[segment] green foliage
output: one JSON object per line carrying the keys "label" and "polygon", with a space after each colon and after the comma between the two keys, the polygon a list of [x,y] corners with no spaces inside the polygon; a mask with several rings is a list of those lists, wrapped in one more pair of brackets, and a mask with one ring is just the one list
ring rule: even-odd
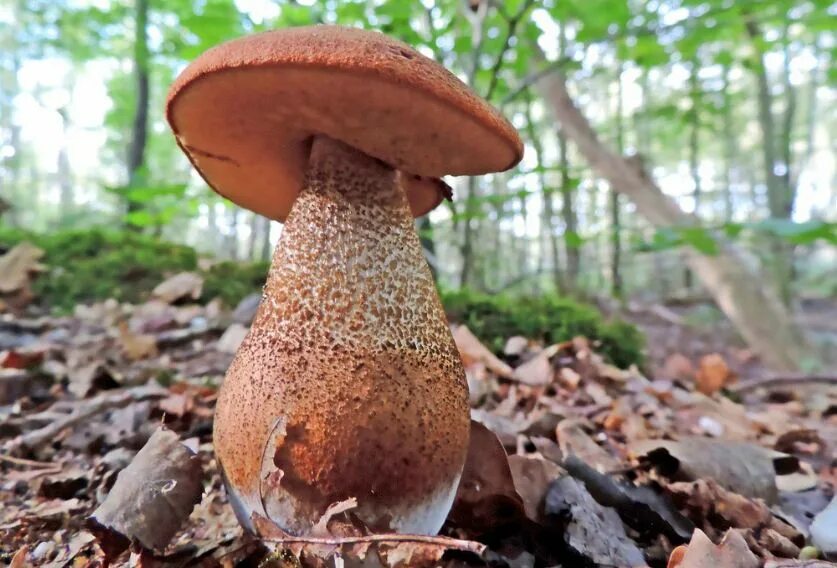
{"label": "green foliage", "polygon": [[264,284],[270,266],[270,262],[261,262],[243,263],[227,261],[212,265],[204,274],[203,299],[207,301],[218,296],[229,306],[234,307],[247,295],[260,290]]}
{"label": "green foliage", "polygon": [[146,298],[150,291],[169,274],[187,270],[194,270],[197,266],[197,254],[190,247],[163,242],[152,237],[132,232],[118,232],[100,229],[68,231],[44,235],[37,235],[0,229],[0,247],[7,248],[24,239],[31,241],[45,251],[44,263],[49,271],[34,281],[33,290],[42,304],[61,310],[71,310],[75,304],[113,298],[122,301],[138,302]]}
{"label": "green foliage", "polygon": [[464,324],[491,349],[499,353],[508,337],[518,335],[539,339],[549,343],[563,341],[581,335],[599,343],[598,350],[616,365],[625,366],[642,361],[643,338],[635,327],[622,321],[605,321],[595,308],[568,298],[551,295],[536,297],[491,296],[465,290],[442,292],[442,300],[450,320]]}

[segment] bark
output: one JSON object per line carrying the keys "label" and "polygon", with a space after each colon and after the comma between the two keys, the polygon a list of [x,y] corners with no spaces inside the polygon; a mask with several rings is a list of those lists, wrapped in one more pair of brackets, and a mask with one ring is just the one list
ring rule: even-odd
{"label": "bark", "polygon": [[[748,270],[746,263],[726,243],[720,243],[720,252],[713,256],[703,255],[692,249],[684,250],[686,261],[714,298],[720,308],[730,319],[754,351],[772,368],[784,370],[798,370],[809,352],[802,338],[793,326],[790,316],[771,290],[762,286],[759,278]],[[697,218],[682,211],[674,201],[663,193],[647,173],[602,144],[589,122],[575,105],[568,92],[563,72],[555,71],[540,81],[538,87],[566,134],[575,144],[593,169],[634,202],[638,212],[656,226],[697,226]]]}
{"label": "bark", "polygon": [[[793,94],[788,99],[789,105],[786,110],[783,132],[777,132],[773,110],[773,97],[771,93],[763,52],[758,44],[762,38],[758,25],[751,17],[745,25],[756,51],[755,68],[758,96],[757,94],[758,120],[762,136],[763,164],[770,216],[776,219],[791,219],[794,199],[793,189],[789,184],[790,162],[780,164],[779,153],[790,159],[790,127],[795,106]],[[781,238],[770,238],[771,262],[774,283],[783,302],[789,304],[791,296],[792,264],[792,248]],[[783,148],[776,149],[780,134]]]}
{"label": "bark", "polygon": [[571,242],[566,236],[567,234],[578,235],[578,222],[575,207],[574,187],[572,187],[569,169],[570,165],[568,153],[567,135],[560,126],[557,135],[558,139],[560,176],[559,184],[562,200],[561,213],[564,225],[565,237],[566,276],[565,287],[570,291],[575,291],[578,285],[581,264],[580,249],[575,242]]}
{"label": "bark", "polygon": [[723,83],[722,87],[723,107],[723,133],[724,143],[723,147],[724,157],[724,165],[723,184],[724,218],[725,222],[731,222],[733,219],[733,200],[732,187],[733,179],[732,172],[735,164],[736,148],[736,141],[733,129],[733,122],[730,77],[730,65],[725,65],[723,71]]}
{"label": "bark", "polygon": [[535,153],[535,162],[541,167],[538,172],[538,183],[542,193],[543,204],[542,211],[542,223],[541,232],[546,234],[550,255],[552,280],[556,291],[560,292],[563,288],[560,261],[560,251],[557,233],[554,225],[555,221],[554,212],[553,194],[552,189],[548,187],[543,167],[545,163],[542,143],[535,126],[531,111],[531,96],[527,88],[526,95],[526,121],[527,135]]}
{"label": "bark", "polygon": [[[609,195],[609,202],[611,229],[610,256],[610,269],[611,291],[614,298],[623,299],[624,291],[621,269],[621,233],[622,229],[620,199],[618,190],[611,184]],[[623,94],[622,63],[618,67],[616,118],[616,148],[619,155],[624,155]]]}
{"label": "bark", "polygon": [[[698,77],[699,66],[696,59],[691,62],[690,79],[689,77],[691,103],[690,116],[689,155],[689,168],[693,183],[693,202],[695,215],[700,216],[700,210],[702,189],[699,168],[700,120],[700,95]],[[684,272],[684,283],[687,293],[693,286],[693,273],[687,268]]]}
{"label": "bark", "polygon": [[475,232],[475,220],[477,205],[477,198],[476,191],[477,185],[475,177],[469,177],[467,181],[467,195],[465,201],[464,219],[462,220],[463,230],[463,238],[461,250],[462,262],[459,281],[461,287],[468,287],[472,280],[474,264],[474,251],[473,240]]}
{"label": "bark", "polygon": [[[136,103],[127,160],[128,180],[129,187],[142,183],[140,174],[145,162],[145,153],[148,127],[149,95],[148,39],[147,35],[148,19],[148,0],[135,0],[134,76],[136,89]],[[135,211],[141,208],[141,204],[128,200],[128,212]]]}
{"label": "bark", "polygon": [[62,140],[57,159],[57,169],[58,181],[60,192],[59,203],[60,205],[59,220],[71,214],[74,204],[74,192],[71,167],[68,154],[67,140],[67,132],[68,118],[66,108],[60,108],[58,112],[62,120]]}
{"label": "bark", "polygon": [[263,216],[261,226],[261,249],[258,258],[262,261],[270,261],[272,253],[272,248],[270,238],[272,221],[266,217]]}

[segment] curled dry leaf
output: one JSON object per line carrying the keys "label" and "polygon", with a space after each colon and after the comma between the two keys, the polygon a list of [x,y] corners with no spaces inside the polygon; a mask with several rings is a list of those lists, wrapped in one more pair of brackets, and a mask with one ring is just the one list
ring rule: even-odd
{"label": "curled dry leaf", "polygon": [[735,378],[721,354],[714,353],[703,356],[700,361],[698,369],[695,376],[697,389],[704,394],[709,395],[713,394],[723,388]]}
{"label": "curled dry leaf", "polygon": [[648,460],[663,476],[677,480],[692,480],[707,478],[717,481],[720,485],[744,496],[761,498],[770,503],[774,503],[778,496],[774,458],[775,453],[750,443],[727,441],[690,437],[679,441],[659,440],[639,440],[631,445],[632,452],[643,461]]}
{"label": "curled dry leaf", "polygon": [[496,528],[516,522],[525,516],[523,500],[516,490],[506,451],[496,435],[482,424],[472,420],[471,425],[469,447],[464,470],[449,518],[459,526],[475,534],[481,534]]}
{"label": "curled dry leaf", "polygon": [[26,287],[29,281],[30,275],[34,272],[40,271],[42,267],[39,262],[45,251],[24,240],[0,257],[0,294],[16,292]]}
{"label": "curled dry leaf", "polygon": [[163,550],[200,500],[203,489],[201,462],[180,440],[176,434],[168,430],[160,429],[155,432],[129,465],[120,472],[112,489],[105,500],[94,512],[89,519],[91,529],[100,541],[103,549],[110,554],[118,554],[134,541],[151,550]]}
{"label": "curled dry leaf", "polygon": [[462,359],[463,365],[467,368],[475,364],[481,364],[499,376],[509,378],[513,376],[513,371],[511,367],[496,357],[488,348],[484,346],[474,334],[464,325],[459,325],[453,331],[453,337]]}
{"label": "curled dry leaf", "polygon": [[744,537],[737,530],[729,529],[717,547],[702,530],[696,529],[691,541],[685,551],[680,546],[673,552],[667,568],[758,568],[761,564],[760,560],[751,552]]}
{"label": "curled dry leaf", "polygon": [[156,286],[152,292],[152,296],[168,303],[173,303],[182,299],[188,299],[195,300],[199,299],[202,291],[203,283],[203,278],[196,273],[190,272],[182,272],[171,277]]}

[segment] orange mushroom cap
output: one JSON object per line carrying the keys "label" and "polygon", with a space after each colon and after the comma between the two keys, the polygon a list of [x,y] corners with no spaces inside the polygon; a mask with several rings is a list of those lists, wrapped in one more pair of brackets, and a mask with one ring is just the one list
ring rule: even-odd
{"label": "orange mushroom cap", "polygon": [[226,42],[206,52],[185,69],[175,81],[168,94],[166,114],[178,142],[200,174],[215,191],[239,205],[273,219],[284,221],[302,185],[312,136],[325,135],[341,141],[401,171],[413,215],[418,217],[438,206],[445,194],[442,175],[474,175],[510,169],[522,159],[523,145],[516,131],[498,112],[442,66],[403,43],[376,32],[324,25],[271,31]]}

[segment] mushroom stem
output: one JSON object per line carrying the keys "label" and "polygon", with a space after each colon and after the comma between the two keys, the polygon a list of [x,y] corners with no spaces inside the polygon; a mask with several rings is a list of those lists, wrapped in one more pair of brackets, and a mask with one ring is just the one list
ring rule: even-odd
{"label": "mushroom stem", "polygon": [[373,530],[433,534],[438,532],[451,505],[467,452],[469,421],[464,372],[415,229],[406,197],[395,169],[340,142],[319,135],[313,142],[305,182],[288,218],[270,270],[264,296],[250,332],[231,365],[216,408],[215,446],[239,520],[251,529],[251,513],[263,514],[292,534],[306,534],[331,504],[355,497],[359,505],[353,512]]}

